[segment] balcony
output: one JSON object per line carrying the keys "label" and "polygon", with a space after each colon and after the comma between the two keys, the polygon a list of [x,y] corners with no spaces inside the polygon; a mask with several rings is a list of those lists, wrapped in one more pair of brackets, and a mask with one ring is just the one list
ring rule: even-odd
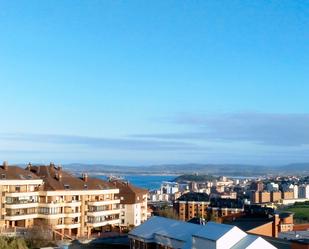
{"label": "balcony", "polygon": [[55,227],[53,228],[57,229],[68,228],[70,229],[77,228],[81,227],[81,224],[78,222],[74,223],[66,224],[59,224],[55,225]]}
{"label": "balcony", "polygon": [[39,204],[38,202],[28,202],[30,203],[25,203],[13,204],[9,203],[11,204],[7,204],[4,206],[8,209],[13,209],[28,208],[36,208],[40,205]]}
{"label": "balcony", "polygon": [[115,209],[113,210],[96,211],[90,211],[92,212],[88,211],[87,214],[89,216],[100,216],[109,215],[116,214],[120,214],[120,210],[118,209]]}
{"label": "balcony", "polygon": [[15,221],[16,220],[21,220],[28,219],[37,218],[38,216],[37,210],[30,210],[24,209],[17,212],[11,212],[13,211],[9,209],[6,213],[5,218],[5,220]]}
{"label": "balcony", "polygon": [[99,227],[109,225],[116,225],[120,223],[120,220],[118,216],[114,217],[107,218],[101,219],[94,219],[92,220],[87,222],[87,226],[94,227]]}
{"label": "balcony", "polygon": [[79,212],[72,212],[70,213],[64,213],[64,217],[72,217],[73,218],[82,216],[81,215],[81,213]]}
{"label": "balcony", "polygon": [[19,208],[17,209],[25,208],[38,207],[39,204],[37,198],[31,198],[34,196],[30,196],[31,199],[27,199],[21,198],[23,199],[16,197],[7,197],[5,201],[6,205],[6,208],[14,209]]}
{"label": "balcony", "polygon": [[52,201],[48,203],[40,203],[39,206],[42,207],[66,207],[66,206],[70,207],[74,207],[81,206],[81,201],[73,201],[69,202],[61,201]]}
{"label": "balcony", "polygon": [[116,199],[112,200],[102,200],[92,201],[88,201],[88,205],[95,206],[107,205],[112,204],[119,204],[120,202],[120,200],[119,199]]}
{"label": "balcony", "polygon": [[24,197],[28,196],[26,197],[34,196],[38,196],[39,194],[39,192],[37,191],[33,192],[11,192],[5,193],[5,196],[8,197],[23,197],[26,196]]}

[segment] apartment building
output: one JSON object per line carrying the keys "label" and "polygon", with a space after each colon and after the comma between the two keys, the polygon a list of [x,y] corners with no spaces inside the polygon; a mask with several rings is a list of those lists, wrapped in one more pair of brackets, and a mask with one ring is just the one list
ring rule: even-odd
{"label": "apartment building", "polygon": [[251,190],[256,191],[263,191],[264,187],[264,183],[260,181],[256,181],[258,182],[252,182],[251,185]]}
{"label": "apartment building", "polygon": [[0,226],[3,230],[3,228],[12,227],[29,227],[34,224],[34,220],[38,217],[39,199],[39,188],[43,185],[43,180],[31,172],[23,169],[16,166],[9,166],[7,162],[4,162],[2,166],[0,166],[0,189],[1,193],[0,204]]}
{"label": "apartment building", "polygon": [[270,192],[271,191],[279,191],[279,184],[278,183],[270,182],[271,183],[267,183],[266,188],[266,190]]}
{"label": "apartment building", "polygon": [[287,200],[294,200],[294,191],[292,190],[291,190],[283,192],[284,191],[270,191],[272,192],[264,191],[252,191],[251,194],[251,202],[252,204],[259,203],[278,203],[278,202],[282,203]]}
{"label": "apartment building", "polygon": [[205,193],[196,193],[190,192],[183,195],[175,201],[174,200],[173,206],[175,210],[178,214],[180,220],[186,221],[198,217],[208,219],[216,219],[232,214],[239,213],[243,211],[243,202],[239,200],[232,199],[218,198],[214,198],[210,199],[209,195]]}
{"label": "apartment building", "polygon": [[287,200],[295,199],[294,198],[294,192],[292,191],[282,191],[282,199]]}
{"label": "apartment building", "polygon": [[133,227],[137,226],[146,221],[148,217],[147,212],[147,198],[148,190],[136,187],[126,181],[118,180],[111,180],[110,183],[120,190],[118,195],[117,195],[120,200],[120,226],[123,228]]}
{"label": "apartment building", "polygon": [[175,210],[178,214],[180,220],[186,221],[196,217],[200,217],[205,218],[207,217],[208,213],[207,211],[210,204],[210,200],[209,195],[205,193],[200,193],[191,192],[184,194],[175,201],[174,200],[173,206]]}
{"label": "apartment building", "polygon": [[273,202],[279,202],[282,198],[282,193],[279,191],[273,191],[270,193],[271,195],[270,201]]}
{"label": "apartment building", "polygon": [[0,170],[1,177],[0,184],[2,194],[1,205],[1,219],[0,224],[7,228],[12,227],[29,227],[36,225],[45,226],[52,229],[54,233],[62,238],[66,236],[89,236],[93,233],[109,230],[114,226],[119,225],[120,207],[120,200],[115,196],[119,193],[119,189],[107,182],[100,179],[90,178],[87,174],[83,174],[82,177],[76,177],[64,171],[61,166],[56,166],[52,163],[48,166],[32,166],[30,163],[25,170],[16,166],[10,166],[5,162]]}

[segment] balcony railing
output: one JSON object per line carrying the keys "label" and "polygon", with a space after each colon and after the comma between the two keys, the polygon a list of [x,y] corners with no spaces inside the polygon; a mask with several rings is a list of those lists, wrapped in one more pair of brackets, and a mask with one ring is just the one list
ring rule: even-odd
{"label": "balcony railing", "polygon": [[15,201],[6,202],[6,204],[11,205],[21,204],[25,204],[38,203],[38,200],[13,200]]}
{"label": "balcony railing", "polygon": [[32,211],[30,212],[14,212],[16,213],[8,212],[7,211],[6,216],[21,216],[28,215],[37,214],[37,212],[36,211]]}

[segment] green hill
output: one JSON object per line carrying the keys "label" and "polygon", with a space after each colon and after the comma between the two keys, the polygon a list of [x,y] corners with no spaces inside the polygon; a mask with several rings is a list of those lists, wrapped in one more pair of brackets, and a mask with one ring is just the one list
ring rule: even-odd
{"label": "green hill", "polygon": [[201,175],[189,174],[186,174],[179,176],[173,180],[176,182],[182,182],[189,181],[202,182],[211,181],[217,178],[211,175]]}

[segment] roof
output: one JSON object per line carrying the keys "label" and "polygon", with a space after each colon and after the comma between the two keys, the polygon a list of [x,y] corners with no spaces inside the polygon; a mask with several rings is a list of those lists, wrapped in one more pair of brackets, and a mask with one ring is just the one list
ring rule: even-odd
{"label": "roof", "polygon": [[190,192],[188,193],[186,193],[181,196],[176,200],[181,201],[188,201],[205,202],[209,202],[210,199],[208,194],[204,193]]}
{"label": "roof", "polygon": [[295,240],[290,240],[294,243],[296,243],[305,245],[309,245],[309,239],[297,239]]}
{"label": "roof", "polygon": [[[205,227],[195,234],[193,235],[195,236],[204,238],[215,241],[219,239],[225,234],[235,228],[235,226],[223,224],[221,224],[213,222],[208,222]],[[239,230],[242,232],[244,231]]]}
{"label": "roof", "polygon": [[202,226],[198,225],[177,220],[170,219],[162,217],[157,216],[153,216],[145,222],[140,225],[129,232],[129,235],[139,237],[145,240],[149,240],[153,239],[155,234],[162,235],[179,240],[184,241],[191,239],[192,234],[200,230]]}
{"label": "roof", "polygon": [[280,218],[284,219],[285,218],[291,217],[295,214],[293,212],[285,211],[277,210],[276,209],[275,214],[278,214]]}
{"label": "roof", "polygon": [[256,240],[260,237],[253,235],[247,235],[243,238],[232,247],[231,249],[241,249],[246,248]]}
{"label": "roof", "polygon": [[212,207],[229,208],[236,208],[240,209],[244,208],[244,204],[242,200],[237,199],[233,199],[217,198],[213,198],[212,200],[211,198],[210,205]]}
{"label": "roof", "polygon": [[281,249],[291,249],[291,242],[292,241],[288,240],[277,238],[265,236],[260,236],[263,238],[269,243],[276,247],[276,248]]}
{"label": "roof", "polygon": [[196,237],[208,240],[217,241],[231,231],[236,232],[230,235],[236,240],[230,243],[234,244],[233,249],[243,249],[249,247],[252,243],[258,239],[260,243],[266,246],[265,248],[273,248],[271,245],[259,236],[249,235],[238,228],[234,226],[216,223],[212,222],[208,222],[205,226],[161,217],[154,216],[129,232],[129,237],[148,243],[156,243],[164,246],[165,245],[170,247],[173,243],[177,242],[177,248],[186,249],[192,248],[193,238],[191,237]]}
{"label": "roof", "polygon": [[86,175],[85,174],[86,178],[82,179],[83,178],[76,177],[65,171],[61,167],[57,167],[52,164],[48,166],[45,165],[41,166],[31,166],[30,170],[40,178],[44,181],[44,191],[63,190],[100,190],[116,188],[107,182],[103,180],[95,178],[91,178]]}
{"label": "roof", "polygon": [[224,223],[227,224],[236,226],[245,231],[249,231],[258,227],[266,224],[273,221],[272,220],[271,218],[262,217],[246,216],[242,216],[240,217],[236,217],[232,219],[234,220],[224,220]]}
{"label": "roof", "polygon": [[197,217],[195,217],[191,219],[187,221],[187,222],[200,225],[205,225],[206,224],[206,220],[203,218]]}
{"label": "roof", "polygon": [[40,178],[36,176],[36,175],[29,171],[21,168],[17,166],[7,166],[6,168],[2,166],[0,168],[0,179],[3,180],[39,180]]}
{"label": "roof", "polygon": [[110,184],[117,188],[119,188],[119,196],[123,198],[120,198],[120,203],[123,204],[130,204],[139,203],[143,202],[143,195],[146,195],[148,192],[148,190],[141,188],[139,188],[133,185],[126,181],[118,180],[112,180],[111,179]]}

